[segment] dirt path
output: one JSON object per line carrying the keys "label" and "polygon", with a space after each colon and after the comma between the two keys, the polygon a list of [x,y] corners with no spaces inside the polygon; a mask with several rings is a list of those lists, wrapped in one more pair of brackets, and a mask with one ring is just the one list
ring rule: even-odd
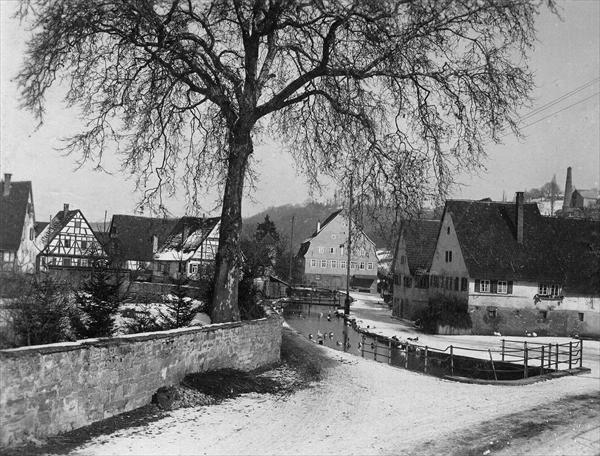
{"label": "dirt path", "polygon": [[[306,354],[322,360],[326,374],[323,380],[289,395],[249,394],[216,405],[179,409],[124,427],[115,427],[61,447],[49,445],[39,449],[38,454],[109,455],[274,454],[447,454],[456,449],[457,454],[483,454],[487,451],[504,451],[515,455],[514,448],[529,448],[531,454],[537,454],[529,447],[538,435],[541,441],[549,441],[544,433],[558,433],[580,443],[588,434],[574,435],[577,429],[586,432],[588,420],[598,417],[598,380],[591,375],[563,378],[525,386],[501,386],[460,384],[399,369],[319,346],[286,331]],[[583,395],[596,401],[594,407],[574,397]],[[486,446],[488,439],[512,444]],[[524,435],[515,432],[527,426],[530,431]],[[592,416],[580,413],[587,408],[593,411]],[[500,435],[499,429],[507,431]]]}

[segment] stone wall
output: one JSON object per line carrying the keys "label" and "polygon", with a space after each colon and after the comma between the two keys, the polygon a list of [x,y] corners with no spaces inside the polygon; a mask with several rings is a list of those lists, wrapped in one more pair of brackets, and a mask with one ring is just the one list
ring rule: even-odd
{"label": "stone wall", "polygon": [[0,447],[14,445],[30,437],[41,438],[80,427],[148,404],[158,387],[178,384],[186,374],[225,368],[250,370],[279,361],[280,353],[282,319],[275,314],[267,318],[253,321],[227,323],[102,339],[91,339],[75,342],[22,348],[0,351]]}

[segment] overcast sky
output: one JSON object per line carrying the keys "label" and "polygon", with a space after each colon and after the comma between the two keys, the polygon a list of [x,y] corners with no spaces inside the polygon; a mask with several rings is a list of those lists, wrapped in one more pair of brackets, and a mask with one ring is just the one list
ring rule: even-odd
{"label": "overcast sky", "polygon": [[[536,76],[533,108],[523,108],[522,115],[526,116],[531,110],[558,101],[546,109],[523,120],[525,138],[520,140],[506,135],[503,145],[489,145],[485,171],[475,175],[461,175],[458,180],[463,184],[453,189],[451,197],[475,199],[487,197],[501,199],[504,191],[509,199],[517,191],[540,186],[556,175],[559,185],[563,188],[567,166],[573,166],[573,184],[578,188],[598,187],[600,178],[600,111],[599,107],[600,47],[600,0],[566,0],[560,2],[562,20],[545,10],[538,20],[538,43],[532,54],[531,66]],[[134,179],[119,172],[118,160],[109,156],[104,164],[113,174],[93,172],[88,165],[75,172],[74,157],[64,157],[56,150],[60,145],[60,138],[75,132],[79,123],[76,112],[68,109],[62,104],[59,90],[49,93],[45,123],[38,131],[32,114],[18,108],[18,92],[12,79],[20,66],[27,34],[12,17],[17,1],[0,0],[0,62],[1,66],[0,81],[0,173],[13,173],[13,180],[32,180],[37,220],[44,220],[60,209],[65,201],[82,210],[90,221],[102,221],[106,209],[109,218],[114,213],[132,213],[140,197],[135,192]],[[304,179],[296,174],[291,160],[277,144],[263,144],[255,148],[260,170],[256,191],[243,202],[243,214],[250,215],[271,206],[304,202],[309,196]],[[178,201],[170,201],[167,208],[177,216],[185,211],[183,198]],[[212,199],[207,199],[206,213],[214,206]]]}

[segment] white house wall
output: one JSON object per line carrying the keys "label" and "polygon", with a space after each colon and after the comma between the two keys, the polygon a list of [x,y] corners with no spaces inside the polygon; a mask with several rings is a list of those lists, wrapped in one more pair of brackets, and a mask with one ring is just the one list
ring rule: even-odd
{"label": "white house wall", "polygon": [[[447,211],[442,222],[431,267],[431,274],[454,277],[468,277],[468,272],[458,238],[455,231],[451,214]],[[452,251],[452,262],[446,262],[445,255],[446,251]],[[448,228],[450,231],[448,234]]]}
{"label": "white house wall", "polygon": [[39,251],[36,247],[35,240],[35,219],[33,202],[31,192],[29,192],[28,201],[19,248],[16,253],[16,267],[20,272],[31,273],[35,271],[35,263],[36,257]]}

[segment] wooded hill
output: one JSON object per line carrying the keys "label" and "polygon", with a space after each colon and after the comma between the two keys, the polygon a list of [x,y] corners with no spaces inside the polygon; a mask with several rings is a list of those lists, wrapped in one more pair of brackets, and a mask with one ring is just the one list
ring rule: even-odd
{"label": "wooded hill", "polygon": [[[293,251],[297,252],[301,243],[312,235],[316,229],[317,222],[323,222],[329,215],[340,207],[333,204],[326,204],[315,202],[311,202],[301,205],[287,205],[272,207],[252,216],[243,219],[243,236],[249,237],[254,234],[257,224],[263,221],[266,215],[273,221],[281,238],[286,240],[286,247],[288,249],[291,232],[291,220],[294,215],[294,228]],[[391,235],[389,226],[381,220],[376,220],[372,219],[363,221],[366,233],[375,243],[377,248],[390,248],[390,242],[387,238]]]}

